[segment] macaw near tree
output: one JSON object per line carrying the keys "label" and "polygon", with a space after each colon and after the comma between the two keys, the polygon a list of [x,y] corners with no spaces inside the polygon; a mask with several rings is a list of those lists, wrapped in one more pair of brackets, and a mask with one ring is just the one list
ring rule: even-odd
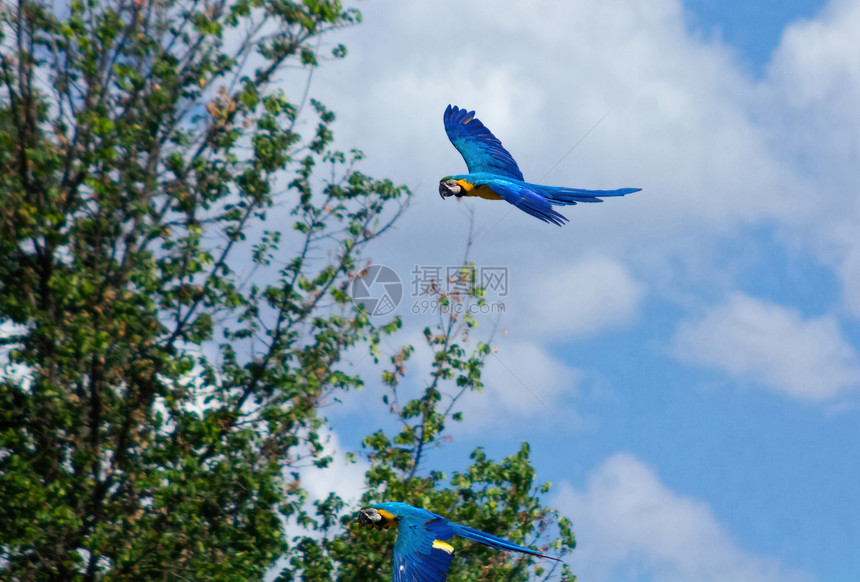
{"label": "macaw near tree", "polygon": [[455,549],[444,541],[456,535],[475,541],[496,549],[519,552],[539,557],[562,561],[558,558],[530,549],[493,535],[470,527],[454,523],[438,514],[400,502],[382,502],[361,510],[356,521],[361,525],[370,528],[375,527],[379,530],[393,527],[398,530],[394,548],[394,561],[393,582],[444,582]]}
{"label": "macaw near tree", "polygon": [[552,205],[574,205],[579,202],[602,202],[601,197],[623,196],[641,190],[641,188],[625,188],[613,190],[591,190],[541,185],[526,182],[513,157],[483,123],[475,117],[475,112],[448,105],[443,116],[444,126],[449,139],[465,160],[469,174],[448,176],[440,180],[439,191],[442,198],[451,197],[475,196],[493,200],[504,200],[524,211],[546,222],[562,226],[568,219],[553,209]]}

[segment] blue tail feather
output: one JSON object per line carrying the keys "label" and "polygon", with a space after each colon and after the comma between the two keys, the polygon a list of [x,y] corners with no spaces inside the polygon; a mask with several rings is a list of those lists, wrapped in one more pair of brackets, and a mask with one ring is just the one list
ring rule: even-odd
{"label": "blue tail feather", "polygon": [[561,205],[572,205],[578,203],[591,203],[602,202],[601,198],[606,197],[613,197],[624,196],[641,190],[641,188],[624,188],[612,190],[591,190],[575,188],[548,186],[529,184],[529,186],[544,196],[554,204]]}
{"label": "blue tail feather", "polygon": [[452,523],[452,527],[455,535],[478,542],[493,548],[508,551],[513,551],[550,559],[561,561],[561,559],[536,550],[529,549],[499,537],[470,527]]}

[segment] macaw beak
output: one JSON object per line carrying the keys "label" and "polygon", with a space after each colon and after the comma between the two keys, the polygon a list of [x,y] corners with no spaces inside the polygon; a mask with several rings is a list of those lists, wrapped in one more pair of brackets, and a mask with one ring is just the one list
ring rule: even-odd
{"label": "macaw beak", "polygon": [[[353,523],[358,522],[359,525],[370,529],[375,527],[378,530],[387,529],[390,527],[386,519],[377,509],[370,507],[361,509],[357,518]],[[393,516],[388,515],[393,519]]]}
{"label": "macaw beak", "polygon": [[460,196],[462,189],[460,185],[454,179],[450,179],[440,181],[439,188],[440,196],[444,199],[451,196]]}

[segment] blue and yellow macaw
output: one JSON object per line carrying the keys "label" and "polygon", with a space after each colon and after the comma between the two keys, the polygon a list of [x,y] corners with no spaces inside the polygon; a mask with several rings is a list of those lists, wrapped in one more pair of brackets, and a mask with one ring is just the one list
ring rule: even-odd
{"label": "blue and yellow macaw", "polygon": [[465,160],[469,174],[448,176],[440,180],[439,191],[442,198],[451,197],[475,196],[493,200],[504,200],[524,211],[544,221],[561,226],[569,219],[552,209],[552,205],[573,205],[579,202],[602,202],[601,197],[622,196],[641,190],[641,188],[625,188],[613,190],[589,190],[574,188],[546,186],[526,182],[514,159],[497,138],[475,116],[475,112],[448,105],[443,117],[445,129],[449,139]]}
{"label": "blue and yellow macaw", "polygon": [[444,541],[456,535],[478,542],[496,549],[519,552],[560,561],[559,558],[529,549],[494,535],[452,522],[445,518],[429,511],[400,502],[383,502],[361,509],[357,521],[361,526],[380,529],[393,527],[398,530],[394,548],[394,563],[393,582],[444,582],[455,549]]}

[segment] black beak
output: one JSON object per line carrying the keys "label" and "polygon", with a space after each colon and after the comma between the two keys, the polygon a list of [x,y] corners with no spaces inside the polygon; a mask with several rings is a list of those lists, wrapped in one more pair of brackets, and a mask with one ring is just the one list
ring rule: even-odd
{"label": "black beak", "polygon": [[460,186],[455,181],[451,180],[444,180],[439,182],[439,190],[440,196],[444,199],[448,197],[455,196],[460,197]]}

